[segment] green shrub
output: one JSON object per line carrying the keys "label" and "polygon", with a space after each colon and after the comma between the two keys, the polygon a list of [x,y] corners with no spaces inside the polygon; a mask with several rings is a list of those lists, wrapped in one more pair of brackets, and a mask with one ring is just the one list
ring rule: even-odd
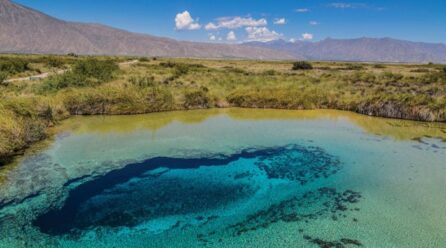
{"label": "green shrub", "polygon": [[79,87],[96,86],[109,81],[113,79],[115,72],[119,70],[119,68],[117,64],[109,60],[105,61],[101,61],[94,59],[89,59],[87,60],[82,60],[76,63],[72,71],[67,72],[61,75],[56,75],[51,77],[47,79],[43,82],[38,90],[38,92],[42,94],[48,92],[54,92],[65,88],[72,87]]}
{"label": "green shrub", "polygon": [[364,68],[364,66],[360,64],[348,64],[342,69],[347,70],[363,70]]}
{"label": "green shrub", "polygon": [[262,75],[269,76],[273,76],[277,74],[278,73],[274,70],[267,70],[265,71],[264,72],[263,70]]}
{"label": "green shrub", "polygon": [[188,66],[184,64],[177,64],[179,65],[175,66],[174,76],[176,77],[180,77],[180,76],[188,74],[189,70],[189,66]]}
{"label": "green shrub", "polygon": [[0,58],[0,70],[1,72],[5,72],[10,74],[14,74],[24,72],[30,70],[29,63],[25,59],[17,58]]}
{"label": "green shrub", "polygon": [[133,85],[137,87],[142,88],[152,87],[156,85],[156,82],[154,77],[152,76],[145,76],[141,77],[131,77],[129,80],[129,82]]}
{"label": "green shrub", "polygon": [[409,72],[420,73],[429,73],[430,71],[429,69],[425,68],[416,68],[418,69],[414,69]]}
{"label": "green shrub", "polygon": [[209,108],[210,106],[210,99],[208,96],[207,92],[207,88],[202,88],[202,89],[195,91],[189,92],[185,94],[185,99],[184,106],[186,109],[195,108]]}
{"label": "green shrub", "polygon": [[386,72],[382,74],[380,78],[381,78],[382,81],[384,81],[384,83],[393,82],[397,82],[403,79],[405,77],[401,74],[399,74],[390,72]]}
{"label": "green shrub", "polygon": [[48,57],[46,62],[49,67],[54,68],[60,68],[64,65],[64,61],[63,63],[62,59],[54,57]]}
{"label": "green shrub", "polygon": [[309,70],[313,69],[313,67],[311,63],[304,61],[298,61],[294,63],[293,64],[292,70]]}
{"label": "green shrub", "polygon": [[43,82],[40,87],[38,91],[39,93],[54,92],[65,88],[72,87],[84,87],[90,85],[88,84],[92,85],[92,82],[90,81],[85,77],[81,75],[71,72],[67,72],[67,73],[50,77]]}
{"label": "green shrub", "polygon": [[101,81],[110,81],[113,77],[115,72],[119,70],[119,66],[115,62],[108,60],[103,61],[95,59],[88,59],[86,60],[82,60],[76,63],[73,70],[73,73],[87,78],[94,79]]}
{"label": "green shrub", "polygon": [[386,66],[382,64],[376,64],[372,66],[377,69],[382,69],[386,68]]}
{"label": "green shrub", "polygon": [[146,93],[145,100],[148,106],[149,106],[151,112],[162,111],[170,110],[174,108],[174,98],[171,92],[167,89],[165,88],[153,87]]}
{"label": "green shrub", "polygon": [[149,62],[150,60],[150,59],[146,57],[139,58],[139,61],[142,62]]}
{"label": "green shrub", "polygon": [[6,84],[5,82],[8,76],[8,74],[6,72],[0,71],[0,85],[2,85]]}

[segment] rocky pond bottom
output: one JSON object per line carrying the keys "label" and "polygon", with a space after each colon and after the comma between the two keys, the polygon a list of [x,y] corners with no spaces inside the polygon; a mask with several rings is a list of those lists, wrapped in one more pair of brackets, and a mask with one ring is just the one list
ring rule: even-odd
{"label": "rocky pond bottom", "polygon": [[[75,118],[64,123],[53,140],[29,152],[13,164],[0,168],[0,247],[325,247],[442,247],[446,242],[446,218],[443,213],[446,206],[446,195],[443,190],[446,185],[446,145],[440,134],[446,130],[444,125],[426,126],[421,123],[394,121],[364,117],[338,112],[281,111],[231,109],[223,111],[199,111],[155,114],[139,116]],[[379,124],[382,129],[370,131]]]}

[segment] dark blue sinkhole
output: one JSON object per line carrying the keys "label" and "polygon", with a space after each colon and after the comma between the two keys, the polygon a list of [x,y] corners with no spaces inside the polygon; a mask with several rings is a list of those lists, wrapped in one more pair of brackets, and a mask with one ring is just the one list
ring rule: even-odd
{"label": "dark blue sinkhole", "polygon": [[[181,158],[159,157],[152,158],[139,163],[129,164],[120,169],[111,171],[101,176],[81,184],[70,191],[66,200],[60,208],[54,208],[36,218],[32,223],[44,233],[52,235],[60,235],[101,226],[108,227],[135,226],[144,221],[161,217],[201,212],[206,210],[213,209],[249,196],[256,192],[254,188],[243,180],[235,180],[246,175],[236,175],[232,181],[224,180],[219,181],[206,178],[190,178],[162,173],[170,169],[193,169],[204,166],[224,166],[240,159],[256,159],[255,167],[270,179],[281,179],[294,181],[302,185],[320,178],[325,178],[339,171],[339,160],[316,147],[304,147],[296,145],[287,146],[257,149],[248,149],[228,156],[219,154],[201,158]],[[159,168],[168,168],[163,171]]]}

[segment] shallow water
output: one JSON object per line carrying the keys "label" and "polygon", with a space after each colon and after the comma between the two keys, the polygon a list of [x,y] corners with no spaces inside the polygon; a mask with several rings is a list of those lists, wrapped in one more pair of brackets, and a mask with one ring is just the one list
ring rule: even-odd
{"label": "shallow water", "polygon": [[34,147],[12,164],[0,168],[0,247],[272,247],[443,247],[446,242],[446,141],[446,125],[373,118],[340,111],[307,111],[224,109],[150,114],[134,116],[78,117],[70,119],[54,130],[55,138]]}

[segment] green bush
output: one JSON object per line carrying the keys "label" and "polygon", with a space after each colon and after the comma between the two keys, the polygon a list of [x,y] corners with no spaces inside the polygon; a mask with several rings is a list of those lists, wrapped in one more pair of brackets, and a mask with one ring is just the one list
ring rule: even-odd
{"label": "green bush", "polygon": [[405,77],[401,74],[389,72],[386,72],[382,74],[380,78],[385,83],[393,82],[397,82],[403,79]]}
{"label": "green bush", "polygon": [[89,59],[87,60],[82,60],[76,63],[72,71],[64,73],[63,75],[59,75],[53,76],[47,79],[40,87],[38,91],[39,93],[54,92],[65,88],[72,87],[79,87],[96,86],[109,81],[113,79],[115,72],[119,70],[119,68],[117,64],[109,60],[105,61],[102,61],[94,59]]}
{"label": "green bush", "polygon": [[386,66],[382,64],[376,64],[372,66],[377,69],[382,69],[386,68]]}
{"label": "green bush", "polygon": [[108,60],[103,61],[95,59],[88,59],[86,60],[82,60],[76,63],[73,70],[73,73],[87,78],[94,79],[101,81],[110,81],[113,77],[115,72],[119,70],[119,66],[115,62]]}
{"label": "green bush", "polygon": [[67,73],[50,77],[43,82],[39,89],[39,93],[52,92],[54,92],[65,88],[72,87],[83,87],[93,84],[87,78],[81,75],[71,72],[67,72]]}
{"label": "green bush", "polygon": [[348,64],[345,66],[346,67],[342,69],[346,70],[363,70],[364,68],[364,66],[360,64]]}
{"label": "green bush", "polygon": [[293,64],[292,70],[309,70],[313,69],[313,67],[311,63],[304,61],[298,61],[294,63]]}
{"label": "green bush", "polygon": [[180,76],[188,74],[189,70],[189,66],[188,66],[184,64],[180,64],[175,67],[174,76],[176,77],[180,77]]}
{"label": "green bush", "polygon": [[54,68],[60,68],[64,65],[64,61],[63,63],[62,59],[54,57],[48,57],[46,62],[49,67]]}
{"label": "green bush", "polygon": [[139,61],[142,62],[149,62],[150,60],[150,59],[146,57],[139,58]]}
{"label": "green bush", "polygon": [[141,88],[145,88],[155,86],[156,84],[155,78],[152,76],[144,76],[142,77],[131,77],[129,80],[130,83],[135,86]]}
{"label": "green bush", "polygon": [[199,90],[186,93],[185,95],[185,99],[184,106],[186,109],[195,108],[209,108],[210,106],[210,98],[209,98],[207,93],[207,89],[204,88]]}
{"label": "green bush", "polygon": [[10,74],[14,74],[24,72],[30,70],[29,63],[25,59],[15,58],[0,58],[0,70],[1,72],[5,72]]}
{"label": "green bush", "polygon": [[145,97],[146,105],[150,107],[150,111],[162,111],[174,109],[173,108],[175,104],[174,101],[174,98],[171,92],[167,89],[166,88],[152,87],[148,92]]}
{"label": "green bush", "polygon": [[5,84],[6,78],[7,80],[8,74],[6,72],[0,71],[0,85],[1,85]]}

